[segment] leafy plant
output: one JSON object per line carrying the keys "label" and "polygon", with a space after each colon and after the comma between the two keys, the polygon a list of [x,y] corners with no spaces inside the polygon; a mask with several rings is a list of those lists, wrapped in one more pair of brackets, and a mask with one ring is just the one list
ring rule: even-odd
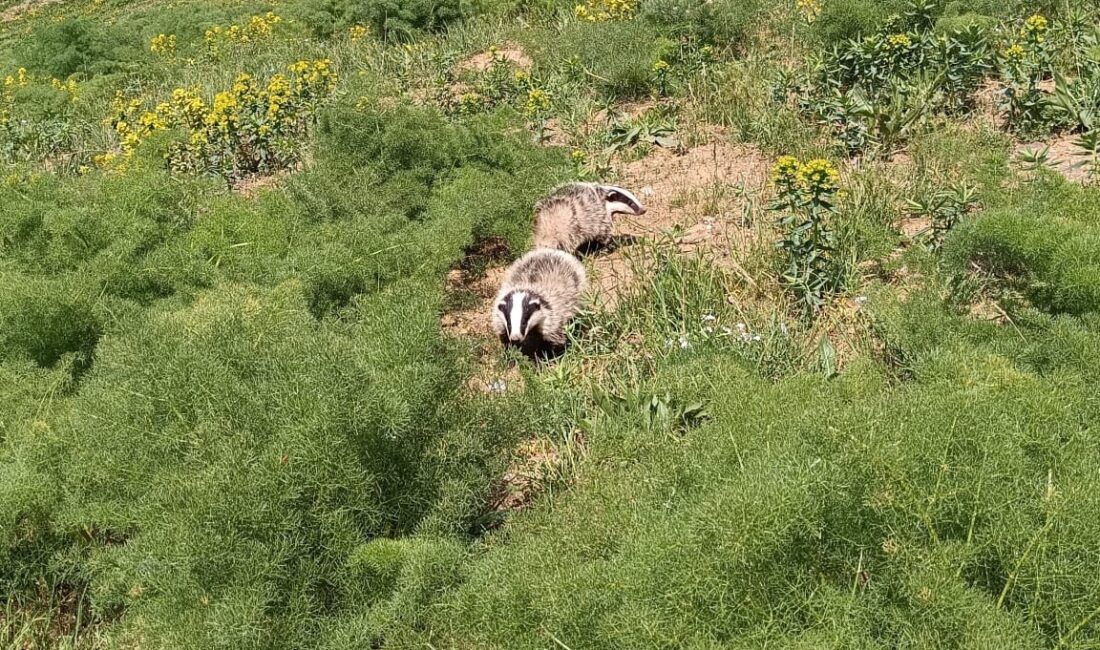
{"label": "leafy plant", "polygon": [[1085,168],[1090,179],[1094,181],[1100,180],[1100,130],[1093,130],[1085,133],[1078,137],[1074,144],[1076,148],[1075,155],[1083,160],[1075,165]]}
{"label": "leafy plant", "polygon": [[1052,161],[1050,155],[1050,145],[1043,145],[1045,146],[1034,148],[1028,148],[1021,151],[1019,155],[1023,170],[1029,172],[1037,172],[1041,170],[1048,170],[1052,169]]}
{"label": "leafy plant", "polygon": [[805,315],[814,315],[824,304],[826,297],[843,288],[843,270],[837,258],[836,238],[830,220],[835,211],[835,198],[839,190],[839,173],[833,164],[825,160],[817,159],[803,163],[790,155],[779,158],[772,171],[772,181],[778,193],[771,209],[780,213],[778,223],[782,231],[782,238],[776,244],[785,254],[785,265],[781,278],[794,294]]}
{"label": "leafy plant", "polygon": [[991,68],[990,51],[986,36],[976,27],[969,26],[945,35],[934,33],[930,3],[926,2],[910,3],[907,19],[912,26],[909,31],[897,31],[897,22],[889,23],[884,30],[837,46],[818,58],[809,77],[799,84],[800,105],[804,113],[812,116],[838,140],[849,154],[859,153],[872,144],[888,151],[908,139],[916,125],[934,113],[954,114],[967,110],[972,104],[975,90]]}
{"label": "leafy plant", "polygon": [[977,189],[963,182],[944,190],[937,190],[924,197],[907,201],[912,216],[927,218],[930,225],[917,235],[929,249],[935,251],[941,248],[948,233],[952,230],[962,217],[969,213],[977,204]]}
{"label": "leafy plant", "polygon": [[604,414],[617,418],[625,417],[637,423],[645,431],[666,431],[675,435],[683,435],[688,431],[706,423],[712,418],[701,402],[688,403],[668,393],[661,395],[636,395],[625,397],[609,392],[600,392],[595,397],[597,405]]}
{"label": "leafy plant", "polygon": [[675,148],[681,145],[675,134],[676,130],[675,122],[671,118],[648,112],[636,118],[618,119],[613,122],[605,137],[606,145],[605,154],[612,154],[635,146],[639,144],[651,144],[667,148]]}
{"label": "leafy plant", "polygon": [[1002,93],[1002,108],[1008,125],[1019,132],[1032,133],[1044,130],[1048,124],[1045,94],[1040,88],[1040,84],[1052,71],[1052,54],[1046,36],[1049,23],[1045,17],[1037,14],[1028,18],[1024,25],[1019,31],[1019,37],[1000,52],[998,57],[1001,76],[1006,85]]}

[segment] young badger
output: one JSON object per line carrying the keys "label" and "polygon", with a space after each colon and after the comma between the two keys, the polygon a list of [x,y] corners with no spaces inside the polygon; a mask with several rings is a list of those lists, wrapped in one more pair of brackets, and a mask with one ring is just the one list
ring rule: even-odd
{"label": "young badger", "polygon": [[612,219],[614,214],[644,215],[646,210],[632,193],[620,187],[593,183],[569,183],[556,188],[545,198],[536,204],[535,245],[539,247],[556,248],[572,253],[584,243],[592,241],[605,244],[610,241],[613,231]]}
{"label": "young badger", "polygon": [[578,311],[581,295],[585,288],[586,278],[584,267],[574,256],[561,250],[542,248],[528,252],[509,267],[495,301],[492,314],[493,327],[503,344],[518,346],[525,353],[530,355],[547,350],[560,351],[566,341],[565,327]]}

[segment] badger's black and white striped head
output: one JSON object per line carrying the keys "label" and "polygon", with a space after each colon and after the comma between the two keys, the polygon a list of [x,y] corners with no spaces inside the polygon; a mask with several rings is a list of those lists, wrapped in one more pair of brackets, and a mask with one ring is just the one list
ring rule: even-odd
{"label": "badger's black and white striped head", "polygon": [[531,331],[537,329],[544,320],[548,306],[543,298],[534,292],[523,290],[514,290],[504,295],[497,305],[497,317],[503,323],[505,335],[510,342],[518,343],[525,341]]}
{"label": "badger's black and white striped head", "polygon": [[603,196],[608,215],[621,214],[627,214],[635,216],[640,216],[646,214],[646,209],[632,192],[620,187],[608,185],[601,185],[599,188]]}

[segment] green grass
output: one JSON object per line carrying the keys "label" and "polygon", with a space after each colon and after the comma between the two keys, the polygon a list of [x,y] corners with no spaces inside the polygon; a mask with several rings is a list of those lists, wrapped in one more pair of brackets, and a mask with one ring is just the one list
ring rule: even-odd
{"label": "green grass", "polygon": [[[846,37],[879,32],[905,4],[826,0],[814,22],[790,2],[641,2],[629,21],[580,22],[568,2],[141,2],[53,3],[0,29],[0,125],[0,648],[756,648],[1088,648],[1100,645],[1100,484],[1094,426],[1100,416],[1100,190],[1015,169],[1013,134],[975,109],[933,111],[876,156],[842,159],[842,137],[801,105],[816,62]],[[690,256],[669,236],[656,236],[617,253],[634,277],[611,307],[599,297],[577,320],[566,355],[538,366],[441,327],[445,312],[488,309],[472,285],[455,289],[454,268],[475,276],[522,253],[530,244],[531,206],[552,185],[578,176],[612,181],[629,162],[659,155],[651,145],[614,147],[616,115],[632,110],[631,124],[673,128],[683,145],[718,141],[806,159],[827,156],[842,170],[835,222],[845,290],[804,320],[780,282],[770,191],[746,187],[751,245],[724,262],[720,250]],[[208,106],[244,72],[265,81],[297,60],[329,59],[340,80],[290,144],[301,163],[268,176],[170,171],[165,158],[189,134],[170,129],[143,136],[128,156],[110,123],[116,92],[150,110],[180,89],[194,90]],[[1085,3],[1039,6],[1010,3],[933,3],[923,15],[946,32],[954,22],[981,25],[1002,48],[1032,10],[1058,21]],[[977,205],[933,252],[898,232],[910,204],[962,183],[976,188]],[[209,49],[203,34],[274,10],[282,17],[269,36]],[[1091,65],[1089,36],[1054,25],[1051,74]],[[741,203],[721,189],[686,188],[677,209],[700,219]],[[524,509],[500,511],[493,505],[532,462],[543,469]],[[531,66],[505,61],[482,73],[467,61],[492,46],[521,47]],[[176,34],[175,52],[151,53],[150,38]],[[548,106],[529,110],[532,89],[547,92]],[[905,95],[911,78],[891,79]]]}

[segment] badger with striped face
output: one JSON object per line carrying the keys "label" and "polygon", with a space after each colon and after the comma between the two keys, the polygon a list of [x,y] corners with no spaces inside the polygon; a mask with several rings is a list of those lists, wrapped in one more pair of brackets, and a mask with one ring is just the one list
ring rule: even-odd
{"label": "badger with striped face", "polygon": [[592,183],[569,183],[555,188],[549,195],[536,204],[535,245],[540,247],[555,248],[572,253],[586,243],[608,244],[613,236],[613,217],[617,214],[640,216],[645,214],[646,209],[632,192],[622,187]]}
{"label": "badger with striped face", "polygon": [[570,254],[554,249],[537,249],[526,254],[509,267],[495,301],[492,314],[493,328],[504,345],[518,347],[527,354],[532,355],[548,350],[560,350],[566,343],[566,327],[578,311],[586,282],[584,266]]}

